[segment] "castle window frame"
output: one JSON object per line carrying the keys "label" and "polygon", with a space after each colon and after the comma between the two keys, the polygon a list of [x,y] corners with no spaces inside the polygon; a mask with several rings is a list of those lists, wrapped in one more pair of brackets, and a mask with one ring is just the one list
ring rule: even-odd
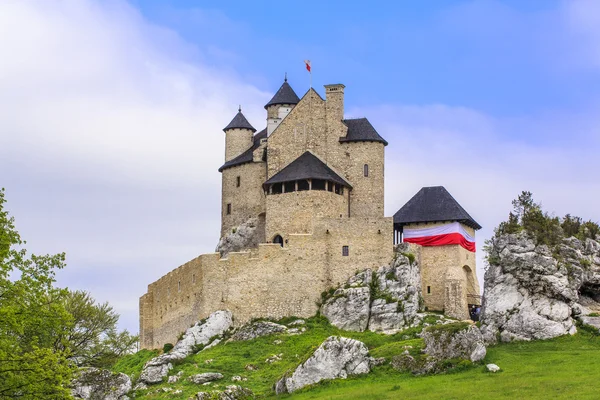
{"label": "castle window frame", "polygon": [[227,203],[226,208],[226,214],[229,215],[231,214],[232,205],[231,203]]}
{"label": "castle window frame", "polygon": [[298,191],[305,191],[310,190],[310,185],[308,181],[309,180],[303,179],[297,181],[298,183]]}
{"label": "castle window frame", "polygon": [[178,281],[178,292],[181,292],[181,281]]}
{"label": "castle window frame", "polygon": [[431,286],[427,286],[427,294],[431,294]]}
{"label": "castle window frame", "polygon": [[364,164],[363,169],[363,171],[364,177],[369,177],[369,166],[368,164]]}
{"label": "castle window frame", "polygon": [[349,247],[348,245],[344,245],[343,247],[342,245],[342,256],[349,256]]}
{"label": "castle window frame", "polygon": [[312,190],[320,190],[325,191],[326,189],[326,182],[325,180],[317,179],[313,179],[312,182]]}
{"label": "castle window frame", "polygon": [[296,188],[295,181],[284,182],[284,187],[285,193],[291,192],[295,191],[295,186]]}
{"label": "castle window frame", "polygon": [[240,187],[241,185],[241,176],[237,176],[236,181],[236,187]]}
{"label": "castle window frame", "polygon": [[330,181],[327,182],[328,186],[327,189],[329,192],[333,192],[334,190],[334,183]]}

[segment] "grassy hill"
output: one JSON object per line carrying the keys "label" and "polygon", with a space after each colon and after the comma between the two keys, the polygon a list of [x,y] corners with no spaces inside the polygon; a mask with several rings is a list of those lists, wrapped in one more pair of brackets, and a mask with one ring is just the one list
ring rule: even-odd
{"label": "grassy hill", "polygon": [[[152,399],[186,399],[199,391],[222,389],[231,384],[240,384],[251,389],[260,398],[327,399],[488,399],[492,398],[523,399],[600,399],[600,337],[591,330],[582,330],[576,335],[541,341],[503,344],[488,348],[485,362],[498,364],[503,371],[494,374],[486,372],[484,365],[464,366],[442,375],[420,376],[397,372],[387,363],[374,369],[371,374],[342,380],[325,382],[290,395],[276,396],[272,389],[273,384],[288,370],[292,370],[309,356],[330,335],[339,335],[363,341],[369,348],[372,356],[390,359],[394,355],[401,353],[404,346],[409,345],[418,350],[423,342],[416,336],[417,328],[389,336],[366,332],[361,333],[340,331],[322,318],[315,317],[307,320],[307,331],[299,335],[275,335],[244,342],[231,342],[205,350],[175,365],[171,375],[183,370],[183,378],[177,383],[155,385],[139,392],[137,398]],[[115,370],[129,374],[139,374],[145,361],[155,356],[157,352],[143,351],[123,359],[115,366]],[[198,386],[186,380],[187,376],[203,372],[221,372],[225,378],[209,386]],[[183,391],[176,396],[169,392],[155,393],[165,387]],[[265,361],[274,355],[280,355],[281,360],[270,363]],[[233,376],[240,376],[248,380],[240,382],[232,382]]]}

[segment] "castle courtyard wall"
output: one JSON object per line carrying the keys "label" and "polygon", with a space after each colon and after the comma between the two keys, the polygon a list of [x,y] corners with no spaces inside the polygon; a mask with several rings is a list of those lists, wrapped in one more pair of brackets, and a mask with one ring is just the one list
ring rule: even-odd
{"label": "castle courtyard wall", "polygon": [[[202,255],[167,274],[148,286],[148,291],[140,300],[140,337],[142,348],[159,348],[165,343],[175,343],[179,335],[195,322],[220,309],[228,309],[234,314],[234,324],[238,326],[258,317],[280,318],[286,316],[310,317],[316,313],[321,293],[329,288],[345,281],[357,271],[367,268],[375,268],[391,263],[393,251],[392,241],[393,223],[391,218],[373,219],[356,218],[341,220],[316,219],[311,234],[290,234],[286,246],[282,247],[277,244],[260,244],[257,250],[230,254],[225,258],[220,259],[218,253]],[[342,255],[342,246],[349,246],[349,256]]]}

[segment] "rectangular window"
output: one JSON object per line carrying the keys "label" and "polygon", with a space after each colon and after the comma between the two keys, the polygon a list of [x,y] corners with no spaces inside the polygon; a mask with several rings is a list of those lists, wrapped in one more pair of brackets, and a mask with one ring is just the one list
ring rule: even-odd
{"label": "rectangular window", "polygon": [[343,246],[342,249],[342,256],[349,256],[349,246]]}
{"label": "rectangular window", "polygon": [[364,177],[368,177],[369,175],[369,168],[368,164],[364,164],[363,173],[364,173]]}
{"label": "rectangular window", "polygon": [[240,187],[241,183],[241,177],[239,176],[237,176],[236,183],[236,187]]}
{"label": "rectangular window", "polygon": [[195,273],[194,275],[193,273],[192,279],[192,283],[195,283],[196,281]]}
{"label": "rectangular window", "polygon": [[431,294],[431,287],[429,286],[427,286],[427,294]]}
{"label": "rectangular window", "polygon": [[182,291],[181,290],[181,283],[182,282],[178,281],[178,292]]}
{"label": "rectangular window", "polygon": [[231,214],[231,203],[228,203],[226,207],[226,214],[229,215]]}

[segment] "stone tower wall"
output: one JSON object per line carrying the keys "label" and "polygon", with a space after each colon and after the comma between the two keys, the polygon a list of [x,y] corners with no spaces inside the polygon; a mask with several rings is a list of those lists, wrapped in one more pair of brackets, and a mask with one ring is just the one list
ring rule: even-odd
{"label": "stone tower wall", "polygon": [[225,142],[225,160],[226,162],[238,156],[251,147],[253,143],[253,134],[252,130],[246,129],[239,129],[228,129],[225,133],[226,137]]}
{"label": "stone tower wall", "polygon": [[[218,253],[202,255],[174,270],[148,286],[148,291],[140,300],[140,335],[142,348],[160,348],[165,343],[175,343],[179,334],[195,322],[220,309],[227,309],[233,312],[235,324],[239,326],[256,317],[280,318],[286,316],[308,317],[316,314],[320,293],[352,276],[357,269],[376,268],[391,262],[393,252],[392,237],[393,223],[391,218],[379,219],[357,219],[334,220],[322,219],[314,222],[312,232],[307,234],[291,234],[287,245],[283,248],[276,244],[261,244],[257,250],[229,254],[227,258],[220,259]],[[342,246],[349,246],[349,256],[343,256]]]}
{"label": "stone tower wall", "polygon": [[[221,233],[221,237],[228,233],[234,228],[245,222],[252,217],[257,217],[266,211],[265,194],[262,185],[266,180],[266,162],[252,162],[222,170],[222,205],[221,212],[222,216]],[[227,214],[227,204],[231,204],[231,213]],[[237,186],[237,177],[240,176],[240,187]]]}
{"label": "stone tower wall", "polygon": [[[478,299],[471,296],[480,296],[480,291],[476,273],[476,254],[468,251],[459,245],[447,245],[445,246],[418,246],[418,255],[421,268],[422,288],[425,307],[430,310],[443,311],[450,316],[461,319],[468,319],[467,303],[472,304]],[[446,224],[444,223],[407,224],[406,228],[429,228]],[[470,235],[475,236],[474,230],[468,226],[462,225]],[[468,279],[465,266],[471,271],[472,279]]]}

